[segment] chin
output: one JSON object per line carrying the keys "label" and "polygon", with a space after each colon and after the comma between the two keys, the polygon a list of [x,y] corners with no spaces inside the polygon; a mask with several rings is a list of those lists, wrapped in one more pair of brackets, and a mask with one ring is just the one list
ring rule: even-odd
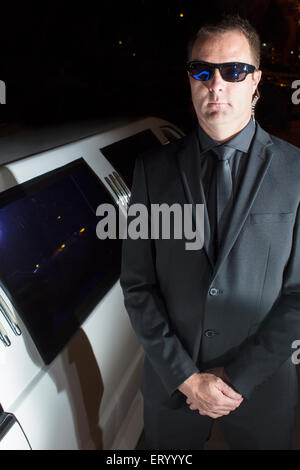
{"label": "chin", "polygon": [[230,121],[231,118],[230,113],[221,110],[217,111],[209,112],[205,113],[204,118],[206,121],[213,122],[219,122]]}

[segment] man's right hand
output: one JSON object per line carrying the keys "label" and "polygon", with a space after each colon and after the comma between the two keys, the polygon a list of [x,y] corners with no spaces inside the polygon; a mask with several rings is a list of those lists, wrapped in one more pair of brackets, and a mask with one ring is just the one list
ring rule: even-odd
{"label": "man's right hand", "polygon": [[191,410],[199,410],[200,415],[206,415],[212,418],[217,418],[228,414],[242,404],[243,396],[236,392],[219,377],[210,373],[195,373],[186,380],[178,389],[181,392],[187,397],[186,401]]}

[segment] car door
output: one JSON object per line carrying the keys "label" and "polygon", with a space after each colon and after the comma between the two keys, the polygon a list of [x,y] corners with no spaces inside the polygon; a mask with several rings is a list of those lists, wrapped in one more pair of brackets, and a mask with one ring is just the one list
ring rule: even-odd
{"label": "car door", "polygon": [[24,431],[19,422],[14,414],[7,412],[5,412],[0,403],[0,450],[31,450],[30,444]]}

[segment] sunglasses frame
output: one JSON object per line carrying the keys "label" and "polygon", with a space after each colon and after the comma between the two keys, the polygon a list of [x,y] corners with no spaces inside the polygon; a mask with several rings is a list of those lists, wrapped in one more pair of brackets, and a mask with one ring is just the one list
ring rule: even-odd
{"label": "sunglasses frame", "polygon": [[[192,60],[194,61],[190,61],[186,64],[186,68],[190,76],[195,80],[203,82],[211,80],[214,76],[216,68],[218,68],[222,77],[223,80],[232,83],[244,81],[249,73],[253,73],[256,69],[257,70],[255,66],[247,63],[237,62],[214,63],[207,62],[198,60]],[[225,80],[222,73],[222,69],[224,66],[228,66],[229,65],[236,65],[247,66],[247,70],[246,71],[244,70],[246,73],[245,77],[241,80]],[[194,64],[201,64],[201,65],[213,67],[213,71],[211,77],[207,80],[201,80],[196,78],[191,74],[190,69],[190,67]]]}

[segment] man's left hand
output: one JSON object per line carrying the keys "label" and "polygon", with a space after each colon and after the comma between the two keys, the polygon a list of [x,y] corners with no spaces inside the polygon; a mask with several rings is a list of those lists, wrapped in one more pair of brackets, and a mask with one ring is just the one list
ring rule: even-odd
{"label": "man's left hand", "polygon": [[[218,367],[210,369],[209,369],[205,371],[205,373],[209,373],[214,375],[220,378],[228,385],[232,387],[232,385],[229,378],[226,373],[224,369],[224,367]],[[186,402],[189,406],[191,410],[197,410],[198,408],[196,404],[194,403],[189,399],[187,399]]]}

